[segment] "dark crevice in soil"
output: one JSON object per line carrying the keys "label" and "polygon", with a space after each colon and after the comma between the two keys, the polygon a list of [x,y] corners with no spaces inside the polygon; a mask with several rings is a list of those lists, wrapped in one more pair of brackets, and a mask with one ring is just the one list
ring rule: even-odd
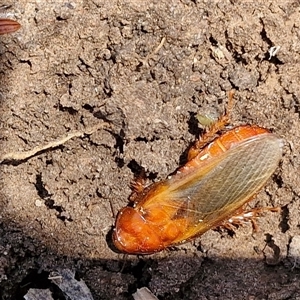
{"label": "dark crevice in soil", "polygon": [[140,137],[135,138],[134,141],[139,142],[149,143],[160,140],[161,139],[157,136],[152,136],[150,139],[146,137],[138,136]]}
{"label": "dark crevice in soil", "polygon": [[203,130],[199,128],[199,122],[196,116],[196,113],[194,112],[189,112],[189,119],[187,123],[188,123],[188,132],[194,136],[196,140],[199,137],[203,131]]}
{"label": "dark crevice in soil", "polygon": [[144,176],[150,181],[152,181],[156,179],[158,174],[157,172],[149,172],[146,177],[145,173],[145,169],[137,162],[138,161],[132,160],[128,163],[127,167],[131,170],[134,175],[135,180],[136,179],[142,177],[140,176],[144,177]]}
{"label": "dark crevice in soil", "polygon": [[210,42],[212,46],[217,46],[218,45],[218,41],[214,38],[211,36],[209,39]]}
{"label": "dark crevice in soil", "polygon": [[125,162],[123,158],[117,157],[116,156],[115,161],[116,165],[120,168],[123,168],[125,164]]}
{"label": "dark crevice in soil", "polygon": [[282,178],[279,174],[272,177],[274,177],[274,180],[278,186],[279,189],[283,187],[284,183]]}
{"label": "dark crevice in soil", "polygon": [[150,141],[145,137],[138,137],[134,139],[134,141],[139,142],[149,143],[148,142]]}
{"label": "dark crevice in soil", "polygon": [[58,106],[59,110],[63,112],[67,112],[71,115],[75,115],[79,112],[76,110],[72,107],[65,107],[60,104]]}
{"label": "dark crevice in soil", "polygon": [[140,175],[142,171],[143,173],[144,168],[135,160],[134,159],[130,161],[127,165],[127,167],[131,170],[135,177],[141,176]]}
{"label": "dark crevice in soil", "polygon": [[147,287],[149,284],[151,280],[152,276],[150,272],[149,271],[150,267],[152,267],[153,263],[151,260],[145,260],[141,259],[135,266],[130,268],[129,270],[132,275],[136,278],[135,282],[129,285],[128,290],[129,294],[136,292],[137,288]]}
{"label": "dark crevice in soil", "polygon": [[280,256],[280,248],[276,245],[272,235],[267,233],[268,234],[265,234],[266,239],[265,240],[268,246],[272,249],[274,254],[273,255],[273,261],[276,262],[277,262]]}
{"label": "dark crevice in soil", "polygon": [[125,139],[125,133],[123,129],[121,129],[119,134],[116,134],[112,132],[110,132],[114,137],[116,141],[114,148],[117,150],[114,153],[115,157],[115,161],[118,167],[120,168],[124,167],[125,163],[125,162],[122,156],[123,156],[124,151]]}
{"label": "dark crevice in soil", "polygon": [[26,295],[30,288],[31,289],[49,289],[52,293],[53,299],[60,300],[64,300],[66,299],[63,294],[61,290],[48,279],[49,277],[49,272],[41,271],[37,269],[31,269],[33,270],[28,270],[28,274],[27,275],[22,281],[20,284],[18,290],[17,288],[15,295],[10,299],[22,300],[24,299],[24,295]]}
{"label": "dark crevice in soil", "polygon": [[86,110],[90,112],[91,113],[95,112],[94,111],[94,107],[88,104],[84,104],[82,107]]}
{"label": "dark crevice in soil", "polygon": [[267,33],[264,27],[263,27],[260,33],[262,40],[267,43],[269,47],[273,46],[273,45],[272,41],[268,38]]}
{"label": "dark crevice in soil", "polygon": [[51,198],[52,194],[49,193],[45,187],[43,182],[42,180],[42,176],[41,174],[37,174],[36,177],[36,181],[35,186],[37,190],[37,192],[41,199],[43,199],[46,206],[50,209],[51,209],[55,210],[58,214],[57,213],[57,218],[63,221],[67,221],[72,222],[73,220],[66,212],[66,211],[63,207],[59,205],[55,205],[55,201],[52,199]]}
{"label": "dark crevice in soil", "polygon": [[[271,54],[267,51],[265,54],[264,60],[266,60],[275,65],[282,65],[284,64],[276,55],[272,56],[269,55]],[[271,40],[267,35],[267,33],[264,27],[263,28],[260,33],[262,40],[268,44],[269,48],[269,49],[274,46],[273,42]],[[262,23],[263,25],[263,22]]]}
{"label": "dark crevice in soil", "polygon": [[281,215],[282,219],[279,225],[279,226],[281,229],[282,233],[283,233],[287,232],[290,228],[289,223],[288,225],[289,217],[289,211],[287,205],[286,205],[282,207],[281,208]]}
{"label": "dark crevice in soil", "polygon": [[123,129],[122,128],[119,134],[115,134],[114,136],[116,140],[116,143],[115,148],[119,150],[119,153],[124,153],[124,148],[125,140],[124,142],[125,137],[125,133]]}

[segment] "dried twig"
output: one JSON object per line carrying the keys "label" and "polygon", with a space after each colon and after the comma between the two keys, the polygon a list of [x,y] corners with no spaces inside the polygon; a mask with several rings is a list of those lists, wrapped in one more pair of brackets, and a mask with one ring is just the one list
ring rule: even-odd
{"label": "dried twig", "polygon": [[144,58],[137,57],[142,64],[145,65],[148,63],[149,59],[151,59],[154,55],[158,53],[159,51],[163,46],[166,40],[166,37],[163,37],[159,45],[155,48],[153,52],[150,53]]}
{"label": "dried twig", "polygon": [[0,157],[0,164],[7,161],[20,161],[25,160],[43,151],[57,147],[64,144],[65,143],[71,139],[76,137],[80,137],[86,135],[90,135],[100,129],[104,127],[108,127],[110,125],[107,123],[102,123],[88,128],[83,131],[77,131],[70,133],[67,135],[63,137],[53,141],[41,146],[37,146],[32,149],[28,151],[18,152],[12,152],[5,154]]}

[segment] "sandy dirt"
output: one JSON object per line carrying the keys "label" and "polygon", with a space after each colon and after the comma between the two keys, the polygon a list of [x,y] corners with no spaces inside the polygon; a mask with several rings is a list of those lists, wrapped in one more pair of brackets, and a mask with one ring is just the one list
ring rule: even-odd
{"label": "sandy dirt", "polygon": [[[84,132],[89,128],[106,122],[111,126],[72,139],[58,146],[19,161],[1,161],[0,232],[0,291],[2,299],[22,299],[29,288],[49,288],[56,299],[64,299],[48,278],[49,274],[67,268],[75,271],[77,278],[84,280],[95,299],[132,299],[131,294],[145,285],[160,299],[300,299],[300,180],[300,120],[300,13],[298,1],[177,1],[32,1],[18,0],[3,14],[19,21],[23,26],[17,33],[0,37],[1,158],[8,153],[28,151],[56,140],[76,131]],[[281,206],[281,213],[266,212],[258,220],[259,230],[254,233],[250,224],[238,229],[232,237],[226,232],[209,231],[194,241],[151,256],[124,256],[111,249],[111,233],[118,210],[127,205],[130,192],[130,182],[139,167],[144,166],[151,181],[158,181],[174,171],[184,159],[184,153],[200,132],[195,116],[198,112],[217,115],[224,112],[228,91],[234,88],[236,92],[232,118],[233,125],[254,124],[268,128],[285,139],[283,160],[267,185],[252,202],[251,206]],[[269,51],[273,47],[281,47],[272,57]]]}

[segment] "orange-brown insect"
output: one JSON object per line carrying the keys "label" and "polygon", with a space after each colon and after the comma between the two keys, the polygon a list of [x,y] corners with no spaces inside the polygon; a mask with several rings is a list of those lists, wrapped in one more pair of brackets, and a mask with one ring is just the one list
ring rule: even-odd
{"label": "orange-brown insect", "polygon": [[[175,244],[182,243],[202,234],[211,228],[218,226],[225,220],[231,217],[260,190],[275,170],[281,158],[283,141],[276,135],[263,128],[247,125],[236,127],[213,139],[217,133],[230,121],[226,112],[210,129],[202,138],[196,141],[188,156],[188,162],[165,180],[151,185],[145,188],[136,183],[136,196],[132,207],[125,207],[118,214],[113,235],[113,242],[120,251],[131,254],[150,254],[164,249]],[[205,145],[210,140],[209,144]]]}
{"label": "orange-brown insect", "polygon": [[16,31],[22,26],[19,23],[13,20],[7,19],[0,19],[0,35],[5,34],[11,33]]}

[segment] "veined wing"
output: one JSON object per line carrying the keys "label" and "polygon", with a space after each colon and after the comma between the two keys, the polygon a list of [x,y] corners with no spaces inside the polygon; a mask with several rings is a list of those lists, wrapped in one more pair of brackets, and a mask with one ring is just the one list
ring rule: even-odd
{"label": "veined wing", "polygon": [[252,196],[260,190],[275,170],[278,164],[282,154],[282,140],[275,135],[270,133],[254,136],[254,137],[241,142],[233,148],[226,151],[221,155],[212,160],[204,168],[203,172],[196,170],[194,174],[189,174],[187,181],[183,180],[181,186],[179,183],[175,189],[166,189],[164,195],[168,199],[165,203],[176,206],[178,209],[172,218],[187,218],[189,221],[189,227],[184,236],[180,237],[180,241],[190,238],[201,233],[218,224],[224,219],[228,218],[240,207],[245,203],[250,200]]}

